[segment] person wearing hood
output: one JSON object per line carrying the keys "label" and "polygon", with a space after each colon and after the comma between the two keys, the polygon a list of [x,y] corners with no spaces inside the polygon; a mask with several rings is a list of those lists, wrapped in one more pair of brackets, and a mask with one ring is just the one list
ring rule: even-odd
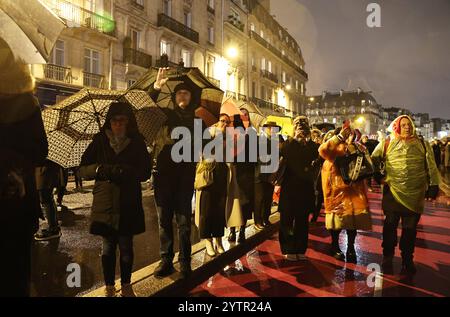
{"label": "person wearing hood", "polygon": [[315,177],[314,173],[313,162],[318,159],[318,145],[311,140],[309,121],[305,116],[299,116],[294,119],[294,137],[283,143],[281,147],[281,156],[286,162],[286,167],[281,185],[280,201],[279,205],[280,219],[280,225],[279,240],[282,253],[288,261],[305,260],[308,241],[308,217],[311,210],[313,210],[315,202],[315,192],[314,185]]}
{"label": "person wearing hood", "polygon": [[[153,175],[155,199],[159,222],[160,253],[161,261],[155,272],[155,277],[162,278],[170,275],[175,272],[173,264],[174,255],[173,244],[174,246],[173,217],[176,220],[179,240],[179,259],[182,278],[187,278],[191,273],[191,230],[192,202],[196,169],[196,162],[194,158],[189,162],[175,162],[171,156],[172,147],[178,141],[170,139],[170,135],[173,129],[180,127],[187,128],[193,136],[195,120],[194,88],[184,82],[175,86],[173,99],[176,109],[163,108],[168,118],[166,123],[162,130],[164,143],[158,147],[156,157],[156,168]],[[162,87],[167,84],[166,69],[160,68],[156,80],[149,93],[151,97],[156,103]],[[194,153],[192,141],[191,154],[196,155],[201,153]],[[204,125],[201,130],[204,131]]]}
{"label": "person wearing hood", "polygon": [[[195,223],[198,228],[200,239],[205,240],[206,252],[208,256],[213,257],[219,254],[223,254],[225,250],[222,243],[222,239],[226,225],[226,209],[228,177],[228,166],[222,159],[216,159],[216,154],[220,158],[219,153],[211,153],[211,156],[204,154],[197,167],[195,184],[196,194]],[[222,154],[226,153],[226,129],[230,126],[231,122],[230,117],[226,114],[219,115],[219,121],[210,128],[210,133],[212,137],[223,144]]]}
{"label": "person wearing hood", "polygon": [[88,180],[95,180],[91,219],[90,234],[103,236],[102,263],[103,273],[106,286],[105,293],[106,297],[114,297],[116,292],[115,285],[116,250],[118,245],[120,251],[121,293],[123,297],[135,297],[134,293],[130,284],[133,264],[133,236],[145,232],[144,212],[142,202],[141,182],[145,181],[151,177],[152,160],[145,143],[144,138],[138,131],[136,120],[131,105],[127,103],[117,102],[110,105],[104,125],[82,156],[79,172],[81,177]]}
{"label": "person wearing hood", "polygon": [[382,205],[385,217],[383,229],[383,267],[386,272],[392,270],[392,263],[397,243],[397,228],[401,218],[402,230],[400,241],[400,246],[402,261],[402,273],[414,274],[416,270],[413,260],[413,256],[417,232],[417,226],[424,210],[425,195],[435,200],[438,193],[439,176],[435,161],[433,152],[429,144],[418,137],[413,121],[409,116],[403,115],[394,120],[391,126],[392,130],[391,138],[382,140],[372,154],[373,160],[379,164],[384,162],[385,170],[385,177],[381,182],[384,183]]}
{"label": "person wearing hood", "polygon": [[0,263],[0,271],[3,275],[0,290],[0,297],[26,297],[30,295],[31,249],[33,234],[37,231],[41,212],[34,174],[35,168],[44,162],[48,153],[48,145],[38,101],[33,95],[35,84],[28,65],[21,61],[15,60],[12,52],[7,43],[0,38],[0,182],[0,194],[1,216],[0,221],[4,234],[0,244],[2,259]]}
{"label": "person wearing hood", "polygon": [[344,255],[339,246],[339,237],[341,230],[346,230],[347,238],[347,249],[345,258],[346,262],[357,263],[357,256],[355,248],[355,242],[357,234],[357,230],[362,230],[369,231],[372,227],[366,185],[364,179],[352,182],[349,184],[345,183],[343,176],[336,162],[340,158],[358,151],[362,152],[369,157],[368,151],[354,140],[358,138],[358,133],[347,126],[342,128],[338,128],[332,133],[327,135],[319,149],[320,156],[326,161],[323,164],[321,172],[322,176],[322,184],[325,206],[325,225],[331,236],[331,245],[330,252],[333,257],[340,260],[344,260]]}

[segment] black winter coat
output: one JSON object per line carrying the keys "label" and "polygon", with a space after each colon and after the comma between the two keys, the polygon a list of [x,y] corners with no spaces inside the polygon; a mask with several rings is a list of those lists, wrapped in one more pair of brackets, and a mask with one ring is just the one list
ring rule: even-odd
{"label": "black winter coat", "polygon": [[101,164],[118,164],[124,167],[125,175],[121,181],[115,182],[100,180],[96,180],[93,192],[94,197],[92,209],[90,233],[97,235],[106,236],[118,234],[121,235],[135,235],[145,232],[145,223],[144,212],[142,204],[142,196],[141,183],[151,177],[152,160],[145,143],[143,137],[139,134],[132,138],[130,144],[120,153],[116,154],[109,144],[109,139],[103,131],[95,136],[93,141],[83,155],[80,166],[80,176],[86,179],[96,179],[96,173],[97,167]]}
{"label": "black winter coat", "polygon": [[319,157],[318,149],[318,145],[310,140],[306,144],[302,144],[291,138],[281,146],[281,156],[285,159],[287,164],[281,188],[279,208],[281,212],[291,213],[295,213],[300,206],[309,210],[313,210],[315,203],[315,190],[314,186],[316,174],[314,172],[313,162]]}
{"label": "black winter coat", "polygon": [[[0,201],[1,219],[2,225],[10,226],[11,225],[20,226],[26,230],[30,235],[38,230],[38,220],[41,215],[39,200],[36,188],[35,175],[35,167],[42,164],[46,159],[48,152],[48,144],[37,99],[30,92],[25,94],[17,95],[6,98],[0,98],[0,165],[4,168],[8,165],[21,165],[13,167],[23,168],[23,176],[25,183],[26,195],[19,205],[12,206]],[[13,153],[17,158],[7,158],[6,152]]]}

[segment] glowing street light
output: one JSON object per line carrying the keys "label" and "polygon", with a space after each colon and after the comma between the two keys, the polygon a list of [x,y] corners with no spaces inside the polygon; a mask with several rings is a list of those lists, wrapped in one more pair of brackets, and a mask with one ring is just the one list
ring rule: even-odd
{"label": "glowing street light", "polygon": [[314,97],[310,97],[309,100],[310,101],[312,102],[316,99]]}
{"label": "glowing street light", "polygon": [[362,116],[360,116],[357,120],[356,118],[356,123],[360,124],[360,125],[364,124],[365,120],[366,119]]}
{"label": "glowing street light", "polygon": [[227,52],[227,56],[230,58],[234,59],[239,56],[237,55],[239,54],[238,49],[234,47],[229,47],[231,48],[228,48]]}
{"label": "glowing street light", "polygon": [[287,85],[286,86],[286,90],[288,90],[288,91],[292,89],[290,88],[292,88],[290,84],[289,84]]}

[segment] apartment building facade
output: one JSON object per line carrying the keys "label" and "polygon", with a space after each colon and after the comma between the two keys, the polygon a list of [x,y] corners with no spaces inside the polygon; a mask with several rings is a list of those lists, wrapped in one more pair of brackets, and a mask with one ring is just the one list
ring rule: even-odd
{"label": "apartment building facade", "polygon": [[50,63],[46,65],[32,65],[32,70],[37,80],[38,96],[42,104],[50,105],[85,87],[125,90],[144,74],[149,67],[162,65],[161,55],[167,55],[170,66],[178,66],[181,61],[185,67],[197,67],[229,96],[243,100],[251,99],[269,114],[292,115],[302,112],[301,106],[305,98],[308,75],[304,70],[305,65],[300,47],[295,40],[270,14],[270,1],[240,0],[43,0],[54,12],[67,22],[69,28],[64,30],[54,49]]}

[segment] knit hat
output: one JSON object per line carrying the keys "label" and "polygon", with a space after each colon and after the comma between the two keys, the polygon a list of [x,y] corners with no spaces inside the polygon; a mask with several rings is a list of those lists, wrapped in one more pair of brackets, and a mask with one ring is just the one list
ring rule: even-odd
{"label": "knit hat", "polygon": [[1,68],[0,77],[0,94],[5,95],[15,95],[34,91],[35,83],[33,76],[31,75],[29,66],[23,60],[16,60],[9,46],[4,40],[0,38],[0,70]]}
{"label": "knit hat", "polygon": [[174,93],[176,93],[181,90],[186,90],[192,93],[193,90],[191,86],[183,82],[175,86],[174,91]]}

